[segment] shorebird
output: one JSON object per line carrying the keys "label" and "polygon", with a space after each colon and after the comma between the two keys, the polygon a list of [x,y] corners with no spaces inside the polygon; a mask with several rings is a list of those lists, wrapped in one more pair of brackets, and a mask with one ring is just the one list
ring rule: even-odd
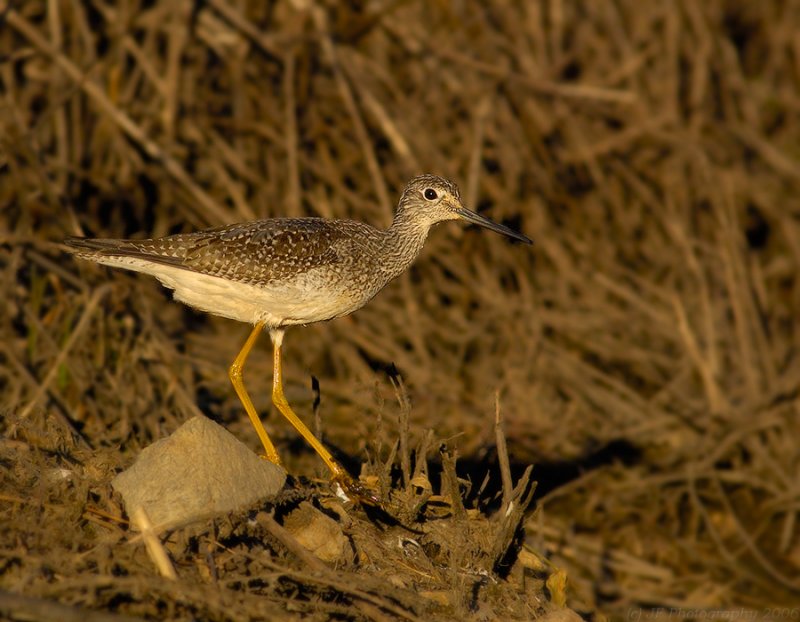
{"label": "shorebird", "polygon": [[385,231],[357,221],[316,218],[273,218],[151,239],[96,239],[69,237],[64,242],[77,257],[110,266],[150,274],[174,292],[174,298],[196,309],[255,326],[229,369],[229,377],[264,447],[266,459],[280,465],[280,458],[258,415],[243,382],[243,367],[263,328],[268,329],[273,345],[274,364],[272,402],[326,463],[334,480],[355,497],[375,501],[346,471],[292,410],[283,393],[281,348],[286,328],[334,319],[355,312],[410,266],[422,249],[431,227],[439,222],[461,219],[531,245],[528,237],[465,208],[456,184],[435,175],[423,175],[413,178],[404,188],[391,226]]}

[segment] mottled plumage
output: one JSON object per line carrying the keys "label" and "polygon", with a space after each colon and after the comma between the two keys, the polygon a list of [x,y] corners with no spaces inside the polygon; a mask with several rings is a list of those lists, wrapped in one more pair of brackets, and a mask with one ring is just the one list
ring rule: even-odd
{"label": "mottled plumage", "polygon": [[293,413],[284,399],[280,379],[280,348],[285,327],[332,319],[358,310],[393,279],[406,270],[420,252],[431,227],[438,222],[461,218],[529,244],[530,239],[464,208],[458,189],[452,182],[433,175],[422,175],[411,180],[402,194],[392,226],[384,231],[356,221],[313,218],[263,220],[147,240],[124,240],[68,238],[65,242],[77,256],[100,263],[153,275],[174,292],[176,299],[200,310],[256,325],[254,330],[231,368],[231,379],[265,447],[268,459],[280,461],[247,395],[241,377],[242,366],[259,332],[266,325],[275,344],[275,377],[272,401],[321,455],[339,481],[352,490],[360,490]]}
{"label": "mottled plumage", "polygon": [[[233,225],[198,232],[142,241],[122,240],[70,240],[66,243],[79,247],[78,255],[96,262],[153,274],[166,286],[174,290],[177,299],[201,310],[248,323],[264,322],[271,328],[326,320],[354,311],[368,301],[389,279],[378,260],[380,246],[385,243],[386,233],[354,221],[334,221],[317,218],[291,219],[278,218]],[[373,276],[372,282],[361,282],[366,280],[365,275]]]}
{"label": "mottled plumage", "polygon": [[[118,240],[67,238],[66,242],[80,257],[104,264],[152,274],[175,292],[176,299],[204,311],[250,323],[264,322],[270,329],[331,319],[355,311],[367,302],[390,281],[404,271],[420,252],[431,226],[439,221],[464,216],[459,193],[455,185],[441,178],[426,175],[413,179],[403,192],[392,227],[383,231],[357,221],[314,218],[287,219],[277,218],[225,226],[198,232],[145,240]],[[436,199],[430,200],[423,195],[426,190],[436,192]],[[520,235],[503,228],[503,233],[522,239]]]}

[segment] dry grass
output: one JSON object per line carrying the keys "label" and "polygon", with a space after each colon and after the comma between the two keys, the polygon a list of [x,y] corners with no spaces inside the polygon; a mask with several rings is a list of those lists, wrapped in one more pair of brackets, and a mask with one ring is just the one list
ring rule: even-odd
{"label": "dry grass", "polygon": [[[155,282],[67,261],[58,244],[63,235],[150,236],[264,216],[314,214],[388,224],[398,190],[411,175],[428,170],[456,179],[470,204],[534,237],[533,251],[491,235],[447,225],[433,233],[418,264],[357,315],[288,333],[286,344],[287,395],[303,416],[311,417],[310,373],[321,379],[321,422],[328,441],[359,460],[379,425],[393,438],[393,388],[384,370],[394,362],[410,388],[412,429],[451,438],[468,464],[484,464],[494,445],[494,395],[499,392],[515,474],[528,461],[539,465],[541,512],[527,524],[530,543],[568,572],[573,607],[619,615],[634,606],[773,607],[796,602],[800,588],[798,357],[800,241],[800,9],[795,2],[462,2],[364,2],[360,12],[333,2],[229,3],[213,0],[203,3],[22,2],[2,14],[0,80],[0,263],[5,300],[0,308],[3,463],[116,451],[123,461],[200,409],[258,447],[224,373],[248,329],[167,303]],[[262,413],[269,410],[270,358],[264,347],[248,363],[247,382]],[[309,474],[319,466],[293,444],[293,433],[272,415],[268,421],[292,469]],[[19,506],[10,504],[3,519],[14,521]]]}

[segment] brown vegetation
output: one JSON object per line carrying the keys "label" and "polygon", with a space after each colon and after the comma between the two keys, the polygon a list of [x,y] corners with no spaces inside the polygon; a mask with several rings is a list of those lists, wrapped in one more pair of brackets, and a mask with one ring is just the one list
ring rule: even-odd
{"label": "brown vegetation", "polygon": [[[419,262],[364,309],[348,318],[288,332],[284,350],[286,395],[305,419],[312,420],[311,374],[321,381],[320,423],[326,440],[358,464],[368,454],[384,460],[401,427],[389,367],[395,364],[409,389],[412,446],[436,429],[428,457],[435,462],[440,441],[459,449],[458,473],[478,486],[495,459],[495,400],[505,420],[513,476],[533,462],[540,495],[526,523],[527,547],[567,573],[571,607],[621,616],[632,607],[777,608],[797,602],[800,588],[798,357],[800,238],[800,8],[792,1],[636,2],[232,2],[6,2],[0,13],[0,270],[4,299],[0,309],[1,463],[0,586],[12,592],[153,617],[237,619],[231,611],[378,619],[424,615],[368,564],[341,570],[364,578],[359,594],[347,594],[333,569],[314,576],[298,557],[247,553],[267,528],[231,517],[197,548],[173,542],[172,556],[186,564],[181,588],[167,589],[111,511],[108,476],[198,411],[220,421],[255,449],[259,446],[225,374],[249,327],[197,314],[169,301],[153,280],[76,263],[61,252],[64,235],[152,236],[261,217],[310,214],[388,224],[399,189],[410,176],[429,171],[458,181],[467,204],[518,228],[535,240],[534,250],[450,223],[435,229]],[[323,472],[286,424],[271,413],[266,420],[292,472],[309,476]],[[247,382],[260,413],[268,414],[271,360],[265,342],[247,363]],[[260,584],[236,578],[210,597],[201,561],[210,555],[226,560],[225,572],[270,576]],[[457,611],[482,615],[477,603],[461,602]],[[495,615],[532,615],[524,608]],[[224,540],[236,549],[212,549]]]}

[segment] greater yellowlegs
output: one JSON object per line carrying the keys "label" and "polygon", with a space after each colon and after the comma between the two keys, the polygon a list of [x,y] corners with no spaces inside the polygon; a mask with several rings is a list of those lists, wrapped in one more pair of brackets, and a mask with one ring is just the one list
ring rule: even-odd
{"label": "greater yellowlegs", "polygon": [[174,298],[199,310],[255,325],[229,371],[230,379],[265,449],[267,459],[280,465],[279,457],[249,397],[242,378],[244,364],[261,331],[268,328],[274,348],[273,403],[322,458],[336,481],[353,494],[370,499],[291,409],[282,391],[281,346],[286,327],[333,319],[360,309],[392,280],[406,270],[420,252],[432,225],[448,220],[462,219],[531,245],[531,239],[465,208],[456,184],[435,175],[422,175],[411,180],[403,191],[392,225],[384,231],[356,221],[315,218],[274,218],[145,240],[67,238],[65,242],[78,257],[103,264],[149,274],[174,291]]}

